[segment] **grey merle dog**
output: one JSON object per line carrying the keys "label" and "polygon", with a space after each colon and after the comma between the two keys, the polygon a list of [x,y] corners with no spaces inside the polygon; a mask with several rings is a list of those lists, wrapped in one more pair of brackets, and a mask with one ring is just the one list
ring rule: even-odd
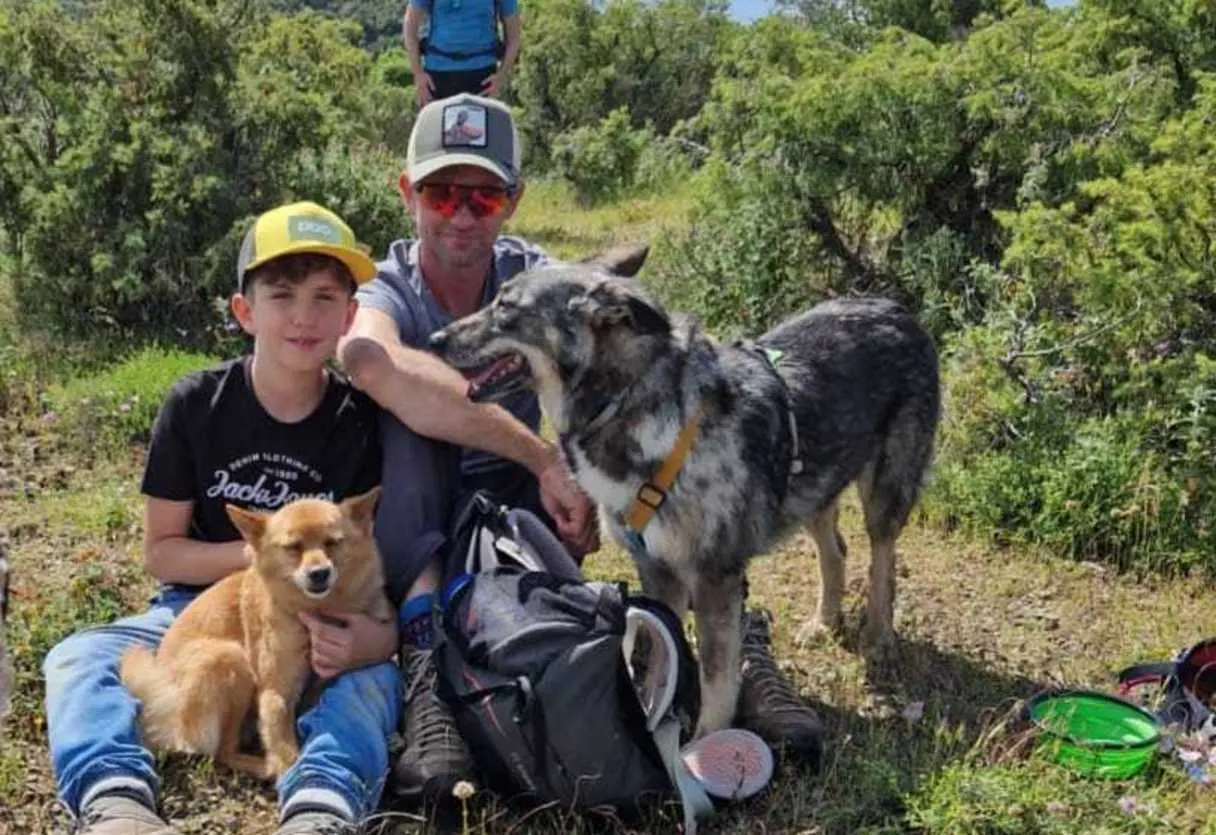
{"label": "grey merle dog", "polygon": [[[506,283],[492,304],[435,334],[432,349],[471,377],[470,395],[491,400],[528,384],[536,390],[577,481],[599,506],[601,522],[632,553],[645,592],[678,612],[693,610],[701,665],[702,708],[698,736],[731,724],[740,686],[741,623],[747,561],[799,526],[809,531],[817,549],[822,580],[817,615],[800,630],[799,640],[840,625],[845,546],[836,526],[838,497],[851,482],[858,485],[872,551],[863,643],[881,654],[894,643],[895,542],[916,502],[931,457],[939,411],[938,359],[931,339],[910,314],[890,300],[830,300],[788,320],[750,344],[720,345],[688,318],[670,316],[631,278],[645,260],[645,248],[612,252],[585,263],[541,266]],[[679,446],[682,432],[693,439],[669,489],[646,497],[657,508],[637,536],[625,522],[637,495]]]}

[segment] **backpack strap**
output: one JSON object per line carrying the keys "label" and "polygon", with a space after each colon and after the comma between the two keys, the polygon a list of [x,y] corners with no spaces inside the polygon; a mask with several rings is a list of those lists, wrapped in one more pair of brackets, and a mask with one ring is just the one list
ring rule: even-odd
{"label": "backpack strap", "polygon": [[1212,712],[1202,701],[1198,699],[1184,683],[1179,670],[1180,660],[1169,662],[1155,662],[1133,665],[1123,669],[1116,674],[1120,695],[1126,698],[1138,687],[1154,684],[1159,685],[1164,696],[1156,711],[1157,718],[1164,725],[1180,725],[1186,733],[1199,729],[1211,720]]}
{"label": "backpack strap", "polygon": [[1126,693],[1138,686],[1153,682],[1165,683],[1175,672],[1175,666],[1173,662],[1155,662],[1132,665],[1118,672],[1116,677],[1121,693]]}
{"label": "backpack strap", "polygon": [[[705,789],[689,772],[682,757],[680,744],[681,722],[671,707],[676,694],[681,654],[676,641],[662,618],[643,606],[631,605],[626,611],[626,628],[622,640],[622,650],[635,682],[640,680],[643,691],[640,696],[648,730],[670,779],[679,796],[684,813],[684,835],[696,835],[698,821],[711,817],[715,811],[713,803]],[[647,667],[640,676],[631,667],[632,652],[639,632],[648,633],[651,643]]]}
{"label": "backpack strap", "polygon": [[505,521],[515,542],[535,560],[537,566],[535,570],[546,571],[566,580],[577,581],[582,579],[579,566],[566,549],[549,528],[532,512],[524,508],[515,508],[505,511]]}

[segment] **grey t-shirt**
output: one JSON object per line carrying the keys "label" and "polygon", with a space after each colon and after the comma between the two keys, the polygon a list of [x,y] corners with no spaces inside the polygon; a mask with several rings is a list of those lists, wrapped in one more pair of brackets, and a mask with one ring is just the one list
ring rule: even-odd
{"label": "grey t-shirt", "polygon": [[[417,435],[386,411],[380,416],[380,434],[384,457],[381,500],[376,522],[377,539],[385,559],[390,595],[399,600],[443,541],[454,498],[463,477],[481,476],[512,465],[499,457],[477,450],[461,450]],[[418,271],[418,242],[399,239],[390,246],[387,258],[377,264],[377,277],[358,289],[358,304],[385,312],[396,323],[402,344],[426,351],[429,337],[454,319],[438,302]],[[507,278],[548,261],[544,251],[517,237],[501,236],[494,246],[493,272],[487,279],[481,304],[489,304]],[[535,394],[523,391],[503,401],[502,405],[535,431],[539,429],[540,411]]]}

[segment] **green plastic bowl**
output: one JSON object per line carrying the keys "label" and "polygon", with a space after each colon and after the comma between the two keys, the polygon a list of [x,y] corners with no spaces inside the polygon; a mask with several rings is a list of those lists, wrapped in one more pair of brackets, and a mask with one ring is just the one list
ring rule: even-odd
{"label": "green plastic bowl", "polygon": [[1107,779],[1125,779],[1141,773],[1157,750],[1160,739],[1158,722],[1152,714],[1126,700],[1101,692],[1069,690],[1040,693],[1026,706],[1031,720],[1042,732],[1042,740],[1057,761],[1084,775]]}

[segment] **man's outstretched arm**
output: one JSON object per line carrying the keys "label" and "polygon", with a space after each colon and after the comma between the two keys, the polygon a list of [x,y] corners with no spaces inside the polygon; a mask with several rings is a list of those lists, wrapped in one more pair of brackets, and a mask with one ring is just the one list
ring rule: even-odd
{"label": "man's outstretched arm", "polygon": [[573,545],[588,549],[594,539],[595,527],[589,500],[578,488],[563,465],[555,447],[535,434],[531,429],[498,404],[474,402],[467,397],[467,382],[463,375],[433,355],[401,344],[396,323],[383,311],[366,307],[360,309],[350,330],[339,344],[338,358],[352,382],[419,435],[489,452],[520,464],[537,476],[544,508],[554,517],[560,535]]}

